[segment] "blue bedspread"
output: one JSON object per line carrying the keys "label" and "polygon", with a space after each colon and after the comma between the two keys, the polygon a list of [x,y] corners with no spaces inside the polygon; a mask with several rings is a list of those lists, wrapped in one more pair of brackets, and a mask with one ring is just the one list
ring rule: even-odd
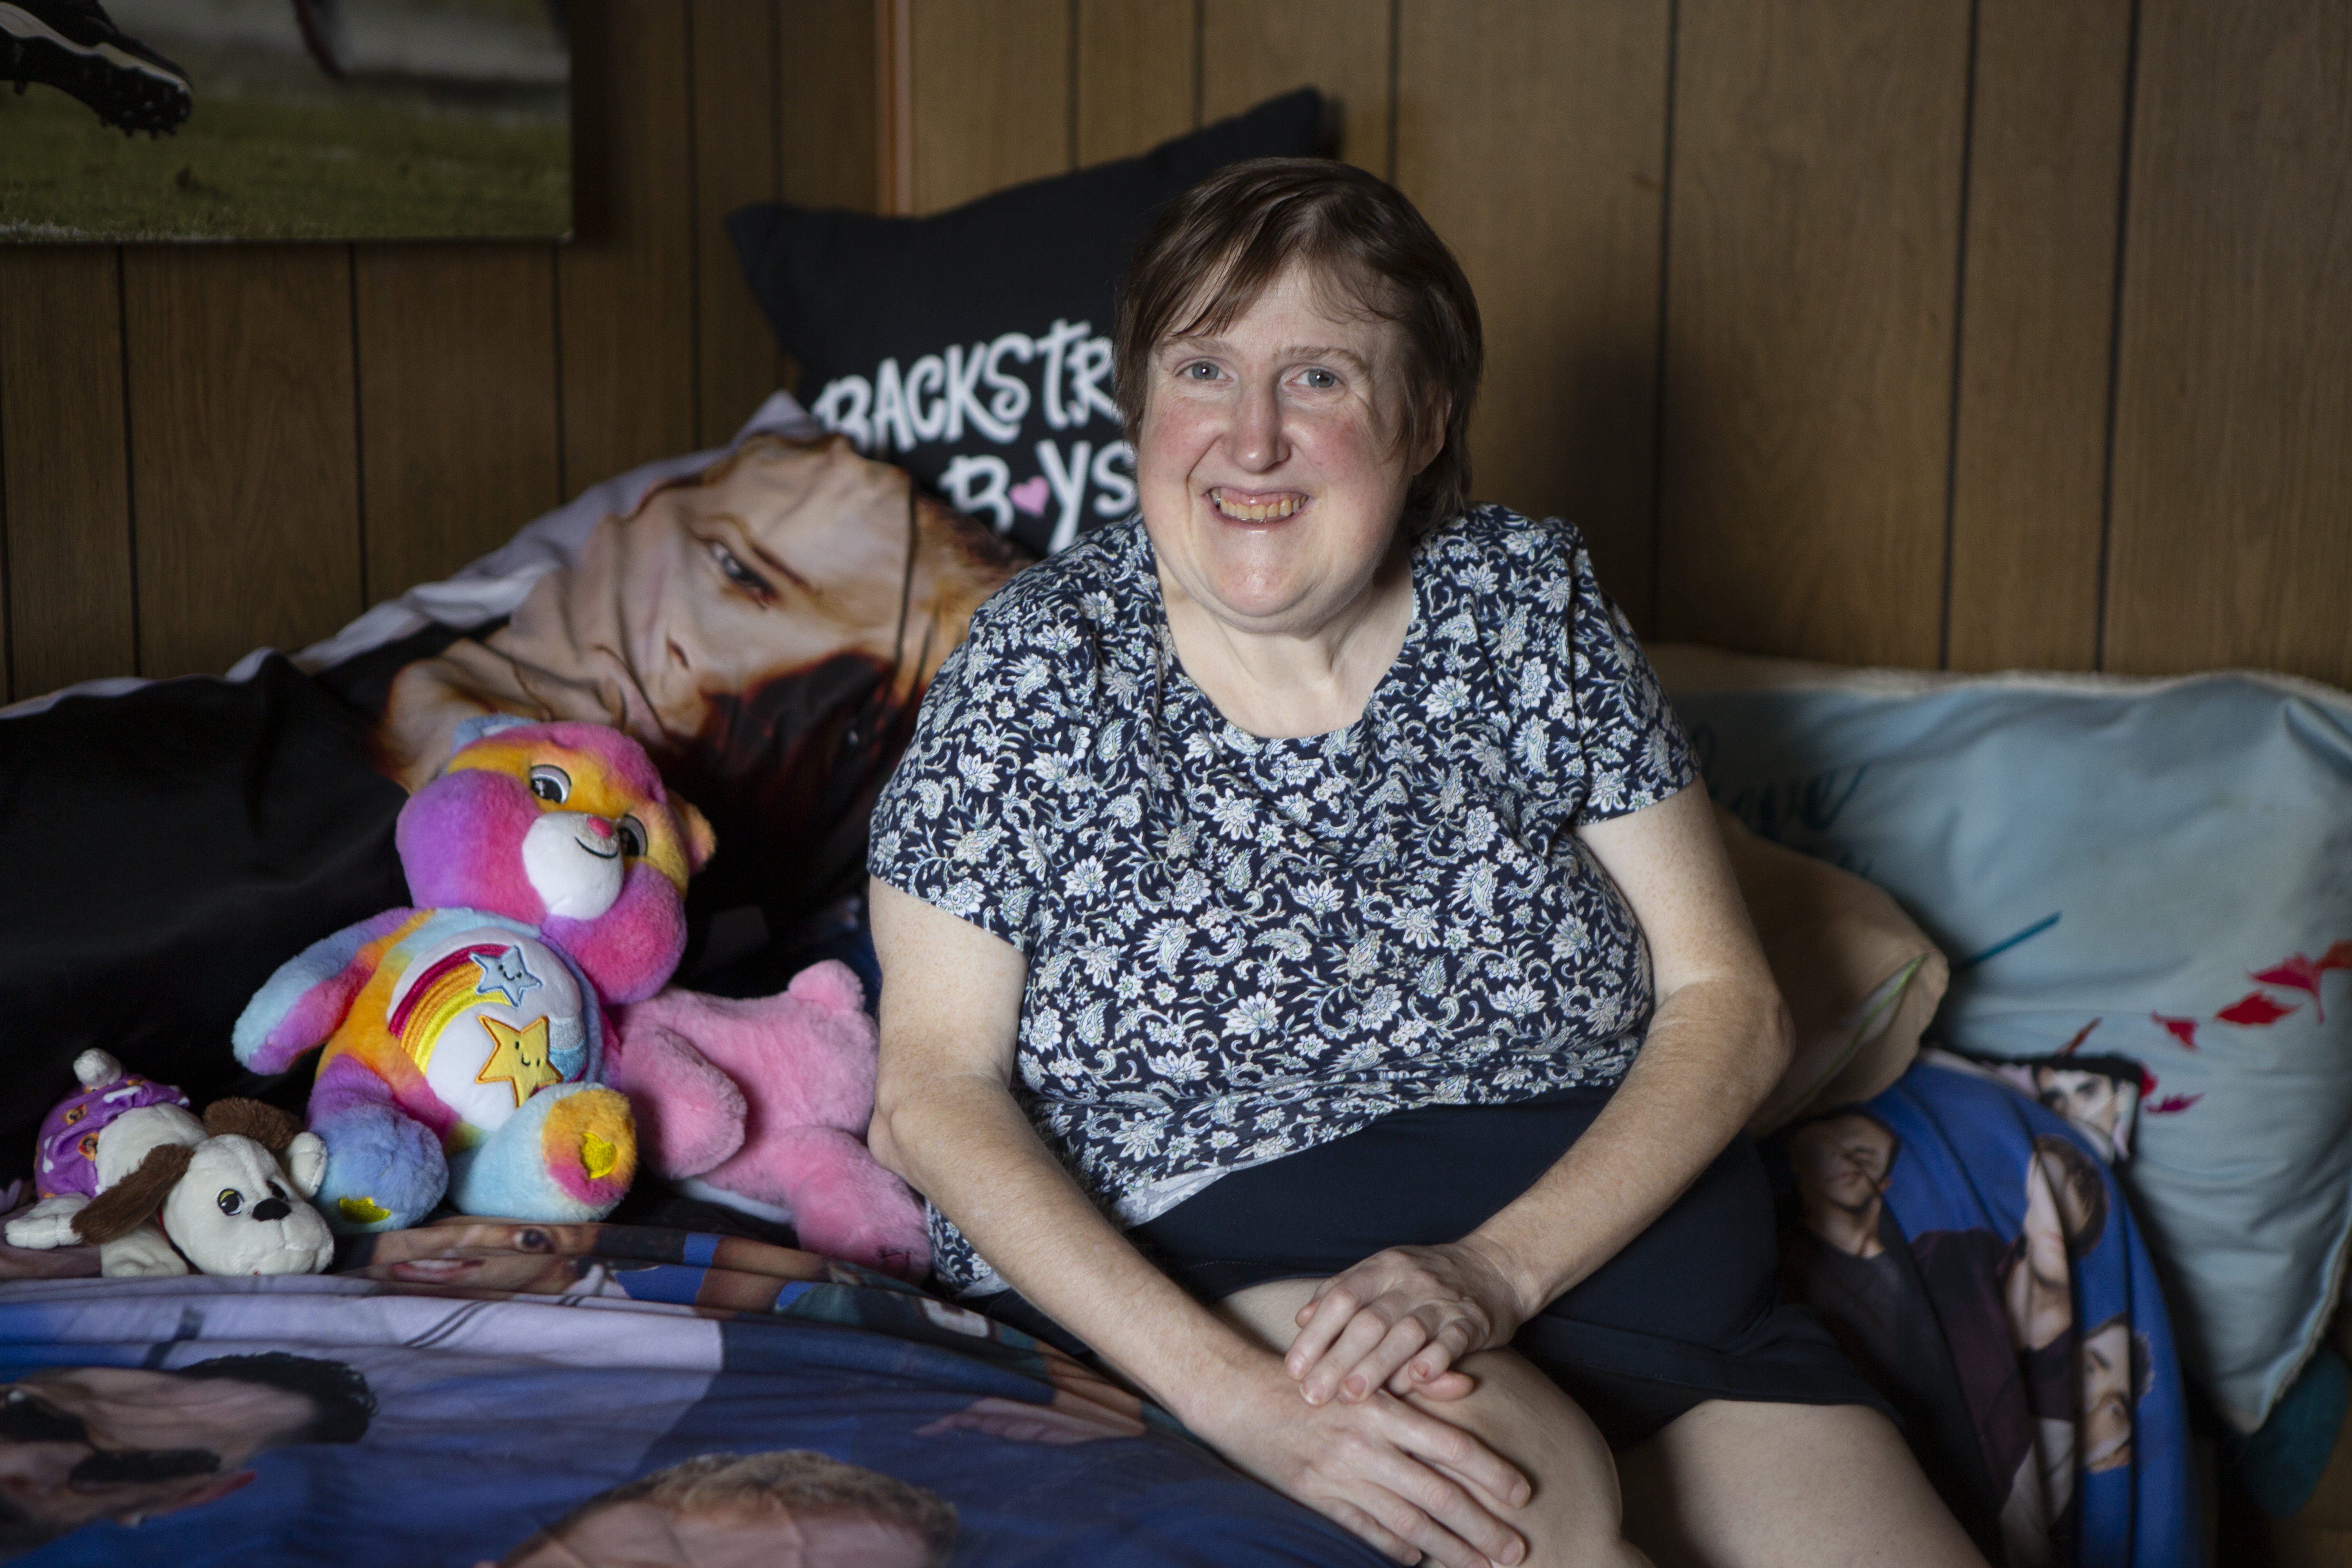
{"label": "blue bedspread", "polygon": [[[621,1226],[528,1226],[477,1222],[383,1236],[359,1278],[19,1280],[0,1288],[0,1374],[11,1391],[0,1417],[25,1422],[85,1415],[92,1441],[170,1469],[172,1450],[209,1447],[222,1461],[216,1474],[128,1484],[198,1499],[131,1525],[102,1518],[30,1552],[39,1564],[337,1564],[339,1568],[494,1562],[589,1499],[699,1454],[811,1450],[929,1491],[954,1510],[954,1563],[1324,1564],[1384,1561],[1330,1524],[1235,1473],[1153,1411],[1022,1334],[847,1266],[745,1240]],[[218,1358],[261,1354],[336,1363],[362,1380],[375,1408],[357,1441],[299,1440],[267,1388],[225,1423],[217,1407],[163,1437],[53,1368],[114,1368],[113,1397],[168,1405],[190,1390],[185,1370]],[[90,1494],[102,1512],[134,1512],[125,1482]],[[37,1528],[22,1520],[0,1523],[22,1549]],[[248,1456],[240,1449],[266,1426],[279,1441]]]}

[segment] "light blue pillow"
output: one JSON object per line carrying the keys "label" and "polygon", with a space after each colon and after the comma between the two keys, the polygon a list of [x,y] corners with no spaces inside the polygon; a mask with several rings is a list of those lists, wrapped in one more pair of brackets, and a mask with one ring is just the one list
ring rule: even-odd
{"label": "light blue pillow", "polygon": [[2023,1058],[2076,1047],[2143,1064],[2142,1120],[2122,1176],[2164,1268],[2187,1369],[2232,1425],[2253,1431],[2315,1348],[2339,1296],[2352,1221],[2352,695],[2283,677],[2234,673],[2152,682],[2098,677],[1944,677],[1800,666],[1667,646],[1651,651],[1693,737],[1710,792],[1759,834],[1863,874],[1891,891],[1952,960],[1951,985],[1928,1035],[1975,1054]]}

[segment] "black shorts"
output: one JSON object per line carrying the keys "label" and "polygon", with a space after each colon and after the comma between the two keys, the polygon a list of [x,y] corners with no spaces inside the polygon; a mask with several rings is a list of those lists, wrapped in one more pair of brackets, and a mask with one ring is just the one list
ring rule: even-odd
{"label": "black shorts", "polygon": [[[1593,1419],[1613,1448],[1630,1447],[1708,1399],[1889,1407],[1852,1366],[1809,1309],[1780,1301],[1773,1197],[1754,1144],[1739,1137],[1669,1210],[1612,1258],[1520,1329],[1512,1347],[1554,1379]],[[1455,1241],[1527,1190],[1595,1120],[1613,1091],[1578,1089],[1501,1106],[1433,1106],[1393,1114],[1348,1137],[1227,1175],[1129,1235],[1146,1255],[1204,1302],[1274,1279],[1332,1276],[1387,1247]],[[1013,1291],[971,1300],[972,1307],[1071,1350],[1085,1348]]]}

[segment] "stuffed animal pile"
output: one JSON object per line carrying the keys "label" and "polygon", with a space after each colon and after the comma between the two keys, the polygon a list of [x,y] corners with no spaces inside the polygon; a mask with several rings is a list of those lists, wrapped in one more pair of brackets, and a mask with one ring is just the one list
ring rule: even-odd
{"label": "stuffed animal pile", "polygon": [[317,943],[284,966],[255,997],[233,1031],[237,1059],[257,1072],[278,1073],[323,1046],[308,1115],[327,1152],[320,1204],[339,1231],[381,1231],[419,1224],[444,1198],[465,1213],[553,1223],[602,1219],[625,1195],[639,1162],[639,1113],[646,1117],[651,1167],[664,1176],[699,1179],[699,1194],[795,1223],[805,1246],[910,1279],[929,1269],[920,1205],[861,1142],[873,1089],[876,1039],[854,976],[841,964],[816,965],[779,996],[739,1004],[663,988],[683,954],[685,883],[715,849],[711,830],[690,805],[669,799],[651,762],[635,742],[605,726],[490,717],[464,725],[448,763],[403,807],[394,838],[416,907],[391,910]]}

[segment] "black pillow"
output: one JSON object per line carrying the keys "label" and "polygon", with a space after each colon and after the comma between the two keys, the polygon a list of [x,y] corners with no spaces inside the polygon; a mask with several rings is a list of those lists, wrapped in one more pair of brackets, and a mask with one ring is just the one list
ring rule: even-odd
{"label": "black pillow", "polygon": [[763,202],[726,219],[744,275],[783,346],[802,364],[802,401],[832,429],[847,432],[868,455],[903,466],[960,509],[987,520],[1041,554],[1134,507],[1133,458],[1113,401],[1110,339],[1118,282],[1135,247],[1162,205],[1224,164],[1252,157],[1312,155],[1323,145],[1323,100],[1317,89],[1302,89],[1129,158],[1004,190],[936,216],[898,218]]}

